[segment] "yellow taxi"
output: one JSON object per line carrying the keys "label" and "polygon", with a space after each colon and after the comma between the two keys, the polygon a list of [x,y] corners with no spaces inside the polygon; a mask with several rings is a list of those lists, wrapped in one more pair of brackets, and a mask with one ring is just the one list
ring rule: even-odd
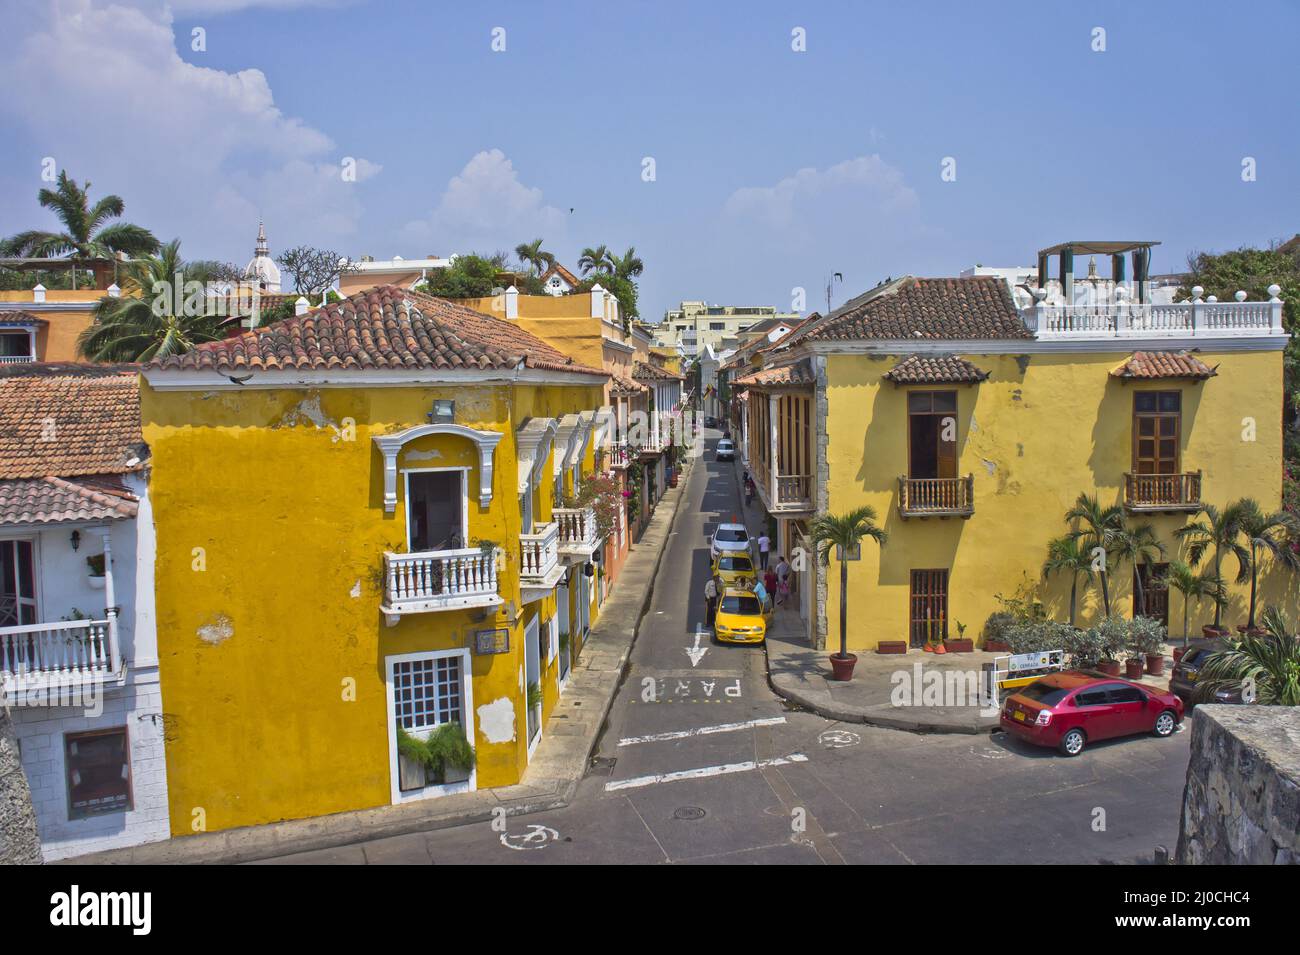
{"label": "yellow taxi", "polygon": [[738,587],[725,587],[719,603],[714,624],[715,638],[721,642],[749,644],[764,642],[766,629],[770,614],[752,591]]}
{"label": "yellow taxi", "polygon": [[714,559],[711,568],[711,574],[719,583],[720,592],[727,587],[735,587],[752,589],[757,578],[757,573],[752,559],[748,554],[723,551]]}

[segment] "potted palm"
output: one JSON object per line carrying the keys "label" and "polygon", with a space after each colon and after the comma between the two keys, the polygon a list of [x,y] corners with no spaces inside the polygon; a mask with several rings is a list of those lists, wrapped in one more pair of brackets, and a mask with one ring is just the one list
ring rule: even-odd
{"label": "potted palm", "polygon": [[1251,498],[1240,501],[1241,508],[1238,529],[1245,538],[1249,554],[1250,597],[1247,623],[1238,627],[1239,632],[1260,636],[1267,631],[1256,627],[1257,589],[1260,562],[1266,555],[1290,570],[1300,569],[1300,558],[1293,546],[1300,534],[1300,523],[1291,515],[1284,511],[1267,514]]}
{"label": "potted palm", "polygon": [[1197,693],[1200,699],[1215,701],[1217,691],[1241,692],[1242,702],[1278,706],[1300,706],[1300,640],[1288,632],[1284,617],[1278,608],[1270,606],[1264,610],[1262,617],[1263,628],[1233,640],[1228,648],[1210,654],[1200,667]]}
{"label": "potted palm", "polygon": [[973,639],[968,638],[964,635],[968,626],[964,623],[956,620],[955,625],[958,633],[957,638],[945,640],[943,645],[948,652],[959,653],[969,653],[974,651],[974,643]]}
{"label": "potted palm", "polygon": [[[1181,594],[1183,606],[1183,647],[1173,649],[1173,656],[1176,663],[1185,653],[1189,642],[1188,618],[1190,605],[1195,602],[1198,610],[1202,601],[1209,598],[1216,604],[1216,621],[1220,609],[1226,601],[1226,591],[1224,583],[1211,565],[1203,568],[1200,573],[1195,572],[1189,563],[1180,560],[1170,561],[1166,577],[1167,585]],[[1219,635],[1216,628],[1215,636]]]}
{"label": "potted palm", "polygon": [[863,539],[872,539],[882,548],[887,542],[887,533],[876,524],[877,514],[871,506],[864,506],[842,515],[823,514],[814,519],[810,527],[813,544],[819,549],[822,564],[829,565],[832,550],[836,551],[840,566],[840,648],[838,653],[830,656],[834,680],[847,681],[851,679],[857,656],[848,652],[847,643],[848,574],[847,562],[859,554]]}
{"label": "potted palm", "polygon": [[1089,585],[1093,580],[1093,558],[1090,552],[1082,547],[1080,538],[1067,535],[1050,541],[1048,555],[1042,569],[1043,578],[1046,579],[1053,574],[1069,574],[1071,585],[1069,603],[1069,624],[1075,626],[1079,577],[1083,576]]}
{"label": "potted palm", "polygon": [[89,569],[88,580],[92,588],[97,590],[104,589],[106,584],[105,577],[105,554],[87,555],[86,560]]}
{"label": "potted palm", "polygon": [[[1226,554],[1235,558],[1238,568],[1236,583],[1244,583],[1249,576],[1250,552],[1239,542],[1240,526],[1245,501],[1238,501],[1227,506],[1221,511],[1212,504],[1203,505],[1195,521],[1176,531],[1175,536],[1189,543],[1188,564],[1194,568],[1208,551],[1212,554],[1211,577],[1222,581],[1222,560]],[[1230,632],[1222,624],[1222,611],[1226,603],[1226,592],[1223,600],[1215,604],[1214,624],[1203,626],[1203,635],[1208,638],[1225,637]]]}

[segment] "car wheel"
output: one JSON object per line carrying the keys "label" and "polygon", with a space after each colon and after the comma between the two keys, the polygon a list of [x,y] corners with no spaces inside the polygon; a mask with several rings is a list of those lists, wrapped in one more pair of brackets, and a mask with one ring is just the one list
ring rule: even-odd
{"label": "car wheel", "polygon": [[1160,713],[1156,718],[1153,730],[1155,736],[1163,738],[1172,735],[1176,727],[1176,719],[1172,711],[1167,710]]}
{"label": "car wheel", "polygon": [[1060,741],[1059,748],[1064,755],[1073,757],[1079,755],[1084,749],[1086,742],[1086,737],[1082,730],[1076,728],[1068,731]]}

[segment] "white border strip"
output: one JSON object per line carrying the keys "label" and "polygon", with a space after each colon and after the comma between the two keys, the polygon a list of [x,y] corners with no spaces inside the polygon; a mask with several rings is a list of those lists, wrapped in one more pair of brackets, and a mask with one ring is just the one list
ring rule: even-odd
{"label": "white border strip", "polygon": [[733,732],[755,727],[776,725],[786,723],[785,717],[774,717],[688,729],[681,731],[675,731],[621,739],[617,745],[620,747],[650,742],[669,741],[719,733]]}
{"label": "white border strip", "polygon": [[605,785],[606,792],[643,787],[660,783],[719,776],[756,770],[762,768],[807,762],[808,758],[805,754],[795,753],[786,757],[719,765],[663,774],[657,774],[610,782]]}

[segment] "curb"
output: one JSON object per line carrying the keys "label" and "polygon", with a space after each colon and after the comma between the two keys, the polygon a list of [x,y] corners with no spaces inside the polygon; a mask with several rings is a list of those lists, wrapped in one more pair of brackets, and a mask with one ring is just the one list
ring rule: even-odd
{"label": "curb", "polygon": [[[630,636],[617,661],[617,677],[599,706],[599,717],[585,746],[577,775],[541,780],[531,786],[525,778],[515,785],[394,806],[385,806],[239,828],[198,836],[174,836],[158,842],[103,851],[57,860],[54,865],[192,864],[240,864],[427,831],[434,831],[492,820],[502,808],[508,816],[520,816],[565,808],[570,804],[604,732],[613,701],[627,674],[627,665],[653,595],[654,583],[686,490],[686,482],[680,479],[671,502],[666,493],[659,506],[668,508],[664,538],[645,584]],[[447,802],[464,798],[482,802],[488,796],[497,802],[458,810],[446,808]]]}
{"label": "curb", "polygon": [[[779,696],[829,719],[841,722],[862,724],[903,731],[925,734],[980,735],[992,732],[998,728],[996,723],[986,727],[967,723],[939,722],[889,715],[885,712],[877,713],[862,707],[842,707],[833,703],[826,704],[815,701],[811,696],[780,686],[772,679],[769,665],[768,681],[771,688]],[[887,704],[880,704],[881,710],[893,712],[899,709]]]}

